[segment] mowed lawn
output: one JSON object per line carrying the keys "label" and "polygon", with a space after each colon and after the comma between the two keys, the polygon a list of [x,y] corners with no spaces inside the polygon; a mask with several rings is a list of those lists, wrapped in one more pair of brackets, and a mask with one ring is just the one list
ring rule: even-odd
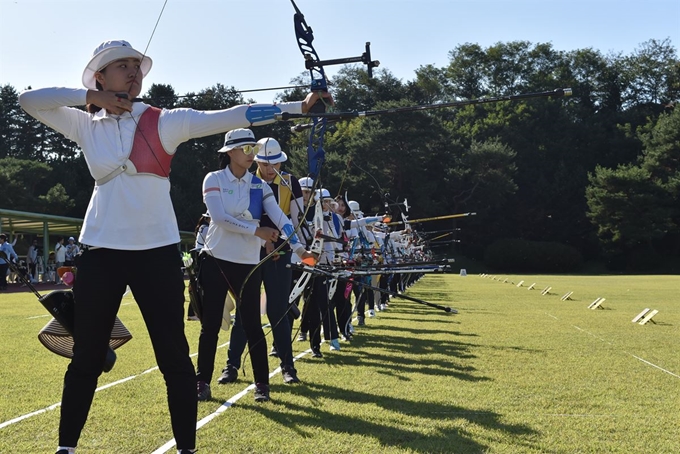
{"label": "mowed lawn", "polygon": [[[229,408],[220,405],[246,388],[252,377],[249,361],[236,384],[213,386],[213,401],[199,403],[199,419],[223,410],[198,430],[198,447],[202,453],[381,453],[385,452],[510,453],[680,453],[680,276],[487,276],[429,275],[409,290],[408,295],[456,308],[460,314],[448,314],[440,310],[395,298],[388,309],[367,320],[351,343],[343,343],[341,352],[331,352],[323,345],[323,360],[304,355],[295,363],[303,384],[284,385],[279,374],[272,378],[272,402],[255,405],[251,391]],[[27,294],[0,294],[0,427],[0,453],[51,453],[55,452],[60,408],[48,409],[59,402],[63,376],[68,361],[46,351],[35,336],[49,319],[33,295]],[[172,439],[162,376],[156,369],[150,342],[133,298],[125,297],[119,315],[135,338],[119,350],[115,368],[100,378],[100,386],[128,379],[98,392],[79,446],[78,453],[155,453]],[[645,308],[660,310],[653,323],[641,326],[630,321]],[[196,321],[186,323],[192,352],[196,352],[200,327]],[[216,372],[223,367],[227,347],[218,348]],[[598,297],[604,297],[603,309],[591,310],[586,307]],[[308,344],[294,341],[295,354],[303,353]],[[16,422],[10,421],[43,409],[47,410]],[[571,300],[559,301],[566,292],[573,292]],[[221,334],[220,345],[228,342],[228,333]],[[553,287],[549,295],[540,295],[547,286]],[[272,372],[279,362],[270,359]]]}

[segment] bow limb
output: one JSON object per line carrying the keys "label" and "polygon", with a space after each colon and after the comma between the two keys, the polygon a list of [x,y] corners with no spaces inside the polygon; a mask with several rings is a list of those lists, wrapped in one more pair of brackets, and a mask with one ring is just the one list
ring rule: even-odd
{"label": "bow limb", "polygon": [[[293,0],[290,0],[295,10],[294,19],[295,34],[299,48],[306,62],[306,67],[310,70],[311,86],[311,92],[328,92],[327,81],[324,69],[320,62],[318,55],[312,43],[314,39],[313,31],[306,22],[304,16]],[[316,115],[325,113],[326,107],[322,97],[307,111],[312,117],[312,124],[309,137],[307,150],[308,156],[308,168],[309,174],[315,181],[319,177],[321,168],[325,159],[325,153],[323,149],[327,120]]]}
{"label": "bow limb", "polygon": [[312,274],[304,270],[301,276],[296,283],[289,296],[289,304],[293,304],[296,299],[301,296],[304,290],[308,284]]}

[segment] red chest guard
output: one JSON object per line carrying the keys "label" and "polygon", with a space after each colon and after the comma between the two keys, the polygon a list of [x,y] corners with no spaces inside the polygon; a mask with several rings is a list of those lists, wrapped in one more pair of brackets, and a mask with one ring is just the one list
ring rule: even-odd
{"label": "red chest guard", "polygon": [[149,107],[139,118],[129,159],[133,164],[138,174],[150,174],[165,178],[169,177],[171,162],[174,154],[168,154],[162,145],[159,133],[159,120],[161,109],[154,107]]}

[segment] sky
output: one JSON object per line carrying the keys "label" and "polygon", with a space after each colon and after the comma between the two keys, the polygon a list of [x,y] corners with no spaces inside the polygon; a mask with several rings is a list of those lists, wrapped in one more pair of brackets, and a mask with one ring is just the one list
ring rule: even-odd
{"label": "sky", "polygon": [[[241,90],[288,85],[291,79],[305,71],[302,56],[296,43],[292,19],[294,10],[289,0],[168,0],[153,37],[152,32],[165,0],[0,0],[0,86],[9,84],[18,90],[51,86],[81,87],[81,75],[95,48],[104,40],[125,39],[134,47],[153,59],[153,68],[145,79],[143,93],[152,83],[171,84],[178,94],[201,91],[218,83]],[[314,46],[321,60],[359,56],[364,52],[365,42],[370,41],[372,57],[399,79],[412,80],[418,67],[430,64],[440,67],[447,65],[449,52],[464,43],[476,43],[484,48],[497,43],[522,40],[534,43],[551,43],[555,50],[562,51],[590,48],[606,53],[630,55],[645,41],[669,39],[677,50],[680,45],[680,0],[473,0],[297,0],[297,4],[314,32]],[[275,99],[276,91],[245,94],[245,98],[267,103]],[[326,73],[333,76],[339,67],[327,67]]]}

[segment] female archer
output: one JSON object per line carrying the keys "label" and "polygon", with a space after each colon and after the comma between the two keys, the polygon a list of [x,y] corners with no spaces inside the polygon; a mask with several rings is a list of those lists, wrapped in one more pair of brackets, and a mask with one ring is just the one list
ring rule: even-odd
{"label": "female archer", "polygon": [[[293,316],[289,317],[289,299],[292,274],[290,267],[292,251],[289,245],[285,245],[277,254],[270,256],[273,251],[282,246],[284,239],[280,238],[275,242],[267,240],[260,249],[260,259],[267,259],[262,265],[262,279],[266,296],[266,312],[271,325],[274,340],[270,356],[277,356],[280,360],[281,371],[284,383],[291,384],[300,382],[294,365],[291,341],[292,324]],[[290,219],[294,226],[298,228],[300,215],[304,213],[304,197],[298,180],[295,176],[281,170],[282,164],[287,161],[287,154],[282,150],[278,140],[268,137],[257,141],[257,154],[253,157],[257,165],[256,177],[266,183],[271,189],[274,199],[284,214]],[[227,363],[217,382],[222,384],[234,382],[237,378],[247,337],[243,331],[235,328],[231,333]],[[277,226],[265,212],[261,218],[260,226],[277,228]],[[302,224],[303,234],[307,229],[307,224]]]}
{"label": "female archer", "polygon": [[[203,199],[212,218],[200,260],[200,280],[203,290],[202,329],[199,341],[197,400],[207,400],[211,398],[210,382],[213,374],[218,337],[227,293],[231,291],[236,302],[236,320],[231,336],[232,342],[237,341],[241,346],[240,351],[233,351],[230,346],[230,354],[240,355],[243,349],[237,338],[245,331],[255,382],[255,401],[260,402],[269,400],[269,375],[266,342],[260,319],[260,291],[262,280],[261,269],[256,266],[260,261],[260,251],[264,242],[276,243],[279,238],[279,230],[285,234],[292,249],[303,259],[313,257],[298,240],[294,233],[294,226],[281,208],[269,184],[248,171],[254,161],[257,143],[250,129],[236,129],[226,133],[224,145],[221,149],[220,170],[206,175],[203,184]],[[265,214],[273,227],[259,225]],[[288,321],[270,320],[274,324],[288,327]],[[291,278],[287,274],[285,291]],[[286,371],[296,378],[294,369]],[[284,365],[292,367],[292,356],[289,363]],[[290,345],[290,332],[286,341]]]}
{"label": "female archer", "polygon": [[[108,347],[109,336],[125,290],[129,285],[140,308],[150,336],[157,361],[166,383],[172,428],[179,452],[186,453],[194,452],[197,408],[195,372],[190,357],[183,322],[184,284],[179,251],[179,231],[170,196],[170,165],[177,147],[187,140],[224,132],[233,128],[271,123],[278,112],[305,112],[318,100],[319,94],[309,94],[305,101],[272,105],[245,105],[209,112],[190,109],[158,109],[134,99],[141,93],[143,79],[152,68],[152,60],[121,39],[103,42],[95,50],[82,75],[84,89],[48,88],[26,91],[20,94],[19,102],[26,112],[78,144],[82,151],[95,184],[79,239],[84,246],[73,291],[75,296],[75,327],[73,357],[65,375],[61,409],[58,454],[73,454],[87,418]],[[87,112],[75,107],[87,105]]]}

